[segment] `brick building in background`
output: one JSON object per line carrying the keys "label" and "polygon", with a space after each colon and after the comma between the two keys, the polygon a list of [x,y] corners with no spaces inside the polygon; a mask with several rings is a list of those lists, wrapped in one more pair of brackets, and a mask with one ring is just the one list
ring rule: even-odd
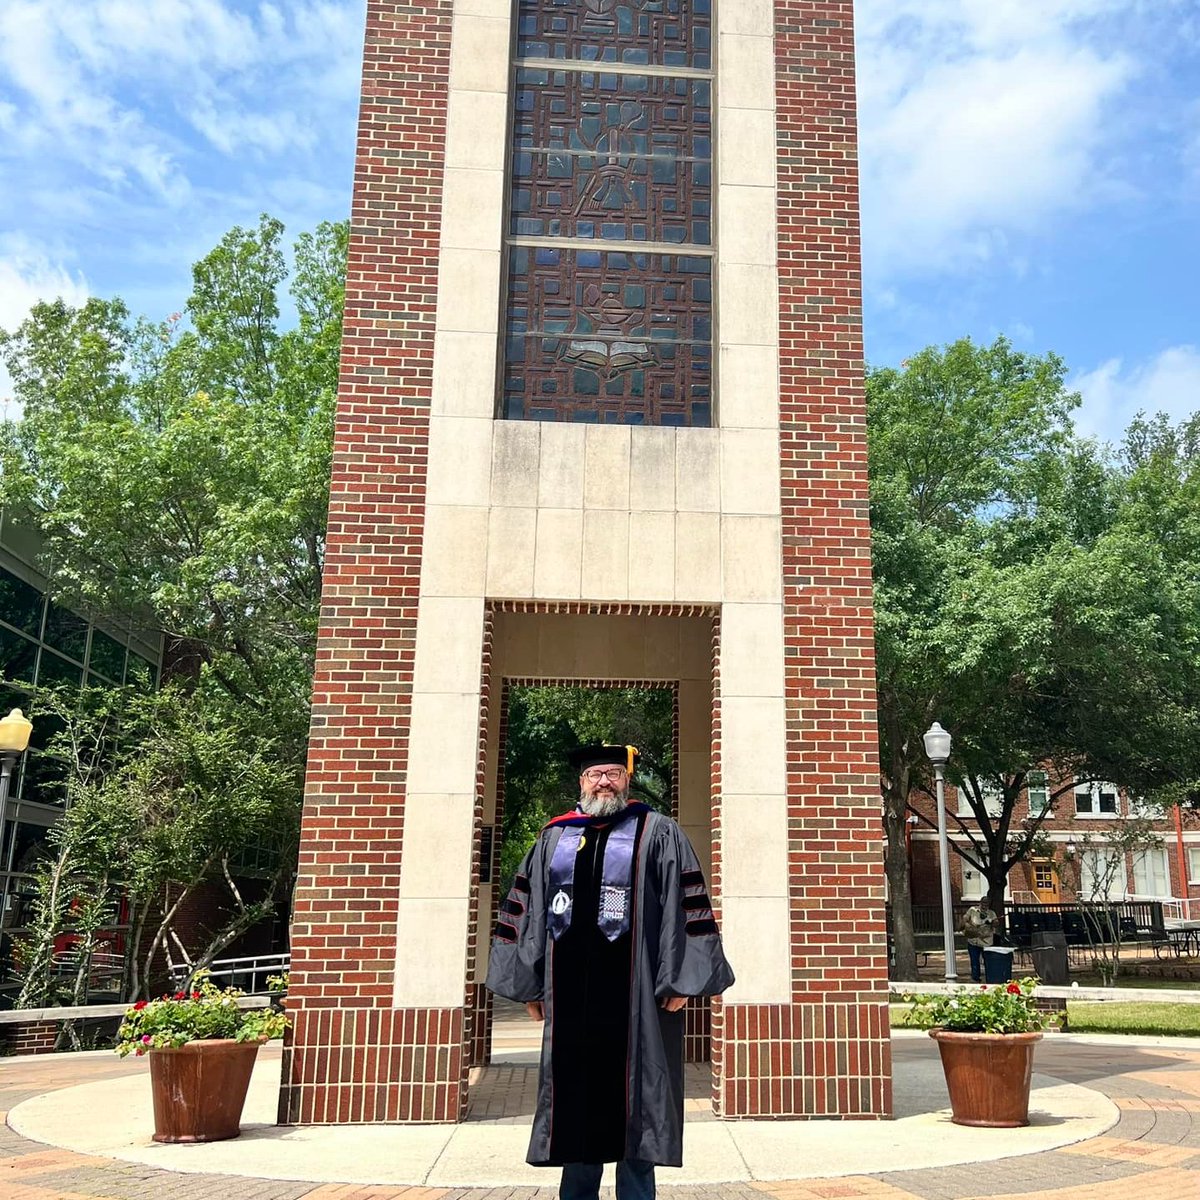
{"label": "brick building in background", "polygon": [[295,1021],[285,1059],[281,1121],[458,1121],[466,1110],[468,1068],[488,1055],[490,1010],[481,988],[493,907],[494,841],[503,805],[500,741],[508,683],[571,682],[673,687],[678,711],[678,817],[711,867],[712,892],[738,982],[708,1013],[693,1013],[693,1046],[709,1044],[718,1115],[885,1117],[891,1113],[861,330],[852,0],[369,0],[331,509],[289,998]]}
{"label": "brick building in background", "polygon": [[[1200,919],[1200,812],[1186,806],[1161,811],[1143,805],[1114,783],[1077,783],[1040,771],[1031,773],[1030,786],[1020,794],[1013,816],[1014,830],[1049,805],[1052,810],[1042,823],[1043,850],[1013,868],[1009,876],[1007,899],[1017,903],[1058,903],[1105,898],[1100,894],[1106,883],[1109,900],[1162,900],[1167,918]],[[910,834],[913,904],[931,909],[940,906],[935,806],[929,797],[915,797],[913,805],[925,819],[913,823]],[[971,902],[987,893],[987,881],[973,865],[951,852],[951,887],[955,902]],[[978,824],[965,797],[951,787],[946,790],[950,841],[970,850],[968,835],[956,825],[956,815],[972,830]],[[1113,851],[1122,828],[1137,818],[1155,842]],[[1112,853],[1125,860],[1110,869],[1100,860]]]}

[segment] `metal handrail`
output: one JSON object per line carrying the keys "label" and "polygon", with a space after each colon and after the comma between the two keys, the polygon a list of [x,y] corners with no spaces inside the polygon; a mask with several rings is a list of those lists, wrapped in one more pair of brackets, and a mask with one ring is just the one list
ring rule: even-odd
{"label": "metal handrail", "polygon": [[[234,986],[250,994],[267,992],[266,976],[281,974],[289,969],[290,952],[275,953],[214,960],[207,969],[207,975],[216,982],[224,980],[227,986]],[[188,979],[194,970],[194,964],[186,962],[170,966],[170,976],[174,986],[179,987]]]}

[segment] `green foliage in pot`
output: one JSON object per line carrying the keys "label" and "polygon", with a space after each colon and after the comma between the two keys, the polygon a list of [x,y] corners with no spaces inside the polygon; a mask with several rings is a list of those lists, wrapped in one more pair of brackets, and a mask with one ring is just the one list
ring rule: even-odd
{"label": "green foliage in pot", "polygon": [[981,985],[977,988],[964,988],[952,993],[906,995],[905,999],[913,1004],[911,1023],[920,1027],[940,1029],[949,1032],[964,1032],[998,1034],[1017,1034],[1041,1031],[1047,1024],[1047,1016],[1035,1007],[1034,996],[1038,980],[1032,976],[1023,979],[993,986]]}
{"label": "green foliage in pot", "polygon": [[224,1039],[249,1042],[281,1037],[288,1024],[287,1015],[270,1008],[243,1009],[237,1004],[242,992],[232,988],[220,989],[207,978],[201,978],[193,992],[178,992],[151,1001],[140,1000],[127,1009],[117,1035],[116,1051],[122,1058],[132,1054],[140,1056],[153,1049],[177,1048],[194,1041]]}

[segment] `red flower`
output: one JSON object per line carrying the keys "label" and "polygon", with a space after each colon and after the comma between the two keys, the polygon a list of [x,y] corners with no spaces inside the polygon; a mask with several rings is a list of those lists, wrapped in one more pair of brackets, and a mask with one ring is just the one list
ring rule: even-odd
{"label": "red flower", "polygon": [[143,999],[136,1002],[132,1006],[135,1011],[139,1011],[143,1009],[147,1006],[147,1001]]}
{"label": "red flower", "polygon": [[173,998],[177,1001],[186,999],[185,993],[181,991],[175,993]]}
{"label": "red flower", "polygon": [[1007,986],[1006,991],[1010,994],[1019,995],[1021,992],[1021,988],[1019,984],[1015,982],[1010,982]]}
{"label": "red flower", "polygon": [[201,993],[198,991],[193,991],[191,995],[192,1000],[201,1000]]}

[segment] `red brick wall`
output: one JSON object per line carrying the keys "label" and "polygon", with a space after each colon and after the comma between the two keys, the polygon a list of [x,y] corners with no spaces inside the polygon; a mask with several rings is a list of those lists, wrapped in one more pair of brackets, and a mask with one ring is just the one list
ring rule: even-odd
{"label": "red brick wall", "polygon": [[289,1122],[456,1119],[465,1100],[464,1010],[392,1010],[395,934],[425,488],[452,13],[452,0],[369,0],[355,178],[329,526],[306,798],[293,924],[290,1006],[296,1017],[286,1061],[280,1119]]}
{"label": "red brick wall", "polygon": [[54,1052],[58,1029],[58,1021],[41,1021],[19,1023],[3,1026],[0,1035],[0,1043],[8,1053],[17,1056],[48,1054]]}
{"label": "red brick wall", "polygon": [[[852,0],[776,0],[777,171],[779,238],[783,584],[788,747],[792,1005],[725,1005],[720,1021],[725,1072],[718,1089],[718,1108],[728,1116],[887,1116],[891,1109],[875,700],[862,339],[853,10]],[[739,1073],[738,1062],[758,1065]]]}

